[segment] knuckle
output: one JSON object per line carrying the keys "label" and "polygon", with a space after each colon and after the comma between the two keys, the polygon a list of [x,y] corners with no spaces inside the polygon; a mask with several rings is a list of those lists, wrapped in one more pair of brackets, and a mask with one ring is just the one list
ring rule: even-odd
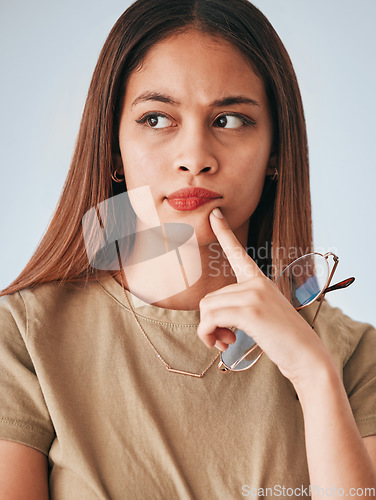
{"label": "knuckle", "polygon": [[267,291],[265,286],[259,287],[261,288],[257,290],[257,298],[261,301],[265,301],[267,297],[266,298],[266,293]]}
{"label": "knuckle", "polygon": [[206,296],[205,297],[201,299],[199,303],[199,307],[201,311],[208,311],[210,303],[210,299]]}
{"label": "knuckle", "polygon": [[263,289],[261,289],[257,288],[253,290],[252,297],[252,304],[254,304],[256,305],[264,303],[265,299],[265,293]]}
{"label": "knuckle", "polygon": [[215,314],[214,310],[212,309],[206,309],[205,312],[205,320],[208,322],[212,322],[214,318]]}
{"label": "knuckle", "polygon": [[208,295],[205,295],[204,298],[203,296],[199,302],[200,307],[201,305],[205,305],[207,304],[209,299]]}
{"label": "knuckle", "polygon": [[252,308],[252,313],[253,317],[261,318],[260,317],[262,316],[263,312],[263,307],[262,309],[261,305],[254,305]]}

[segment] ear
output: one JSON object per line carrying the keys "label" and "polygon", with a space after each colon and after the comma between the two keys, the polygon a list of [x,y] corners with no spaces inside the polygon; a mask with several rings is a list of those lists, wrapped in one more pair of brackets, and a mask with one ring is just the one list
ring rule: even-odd
{"label": "ear", "polygon": [[267,167],[265,174],[268,176],[272,176],[274,175],[277,164],[277,155],[274,153],[273,152],[269,158],[269,159]]}
{"label": "ear", "polygon": [[124,172],[123,164],[122,159],[120,153],[114,153],[113,156],[113,166],[114,170],[116,170],[119,175],[125,175]]}

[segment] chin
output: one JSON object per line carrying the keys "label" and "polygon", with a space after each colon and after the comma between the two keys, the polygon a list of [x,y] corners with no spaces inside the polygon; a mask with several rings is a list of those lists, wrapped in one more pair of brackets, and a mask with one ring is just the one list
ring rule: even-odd
{"label": "chin", "polygon": [[204,246],[217,241],[217,240],[211,228],[209,221],[209,215],[210,211],[206,211],[205,213],[196,211],[188,211],[175,214],[160,214],[160,219],[161,223],[178,223],[187,224],[193,227],[199,246]]}
{"label": "chin", "polygon": [[206,247],[214,243],[217,243],[217,239],[216,238],[213,234],[211,235],[205,235],[197,234],[197,232],[196,231],[197,242],[199,247]]}
{"label": "chin", "polygon": [[209,221],[207,217],[205,220],[198,221],[198,224],[191,223],[194,228],[197,240],[199,247],[207,246],[212,243],[217,243],[217,239],[212,230]]}

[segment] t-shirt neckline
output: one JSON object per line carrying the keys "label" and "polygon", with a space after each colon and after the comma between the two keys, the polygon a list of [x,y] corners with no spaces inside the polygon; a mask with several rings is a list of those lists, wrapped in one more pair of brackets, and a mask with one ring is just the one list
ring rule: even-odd
{"label": "t-shirt neckline", "polygon": [[[147,318],[153,320],[165,323],[169,323],[185,325],[198,325],[200,320],[200,310],[177,310],[164,308],[147,303],[129,291],[125,290],[128,298],[136,314]],[[97,280],[100,286],[111,296],[118,302],[120,302],[125,308],[129,309],[129,306],[124,295],[124,291],[120,283],[109,272]]]}

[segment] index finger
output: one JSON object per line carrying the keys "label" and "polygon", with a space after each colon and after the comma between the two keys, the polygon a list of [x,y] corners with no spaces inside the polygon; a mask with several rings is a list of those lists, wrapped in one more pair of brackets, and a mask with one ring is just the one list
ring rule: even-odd
{"label": "index finger", "polygon": [[210,213],[209,218],[211,227],[221,246],[236,276],[238,282],[245,281],[256,277],[263,276],[263,274],[255,262],[247,253],[231,229],[219,208],[216,208]]}

